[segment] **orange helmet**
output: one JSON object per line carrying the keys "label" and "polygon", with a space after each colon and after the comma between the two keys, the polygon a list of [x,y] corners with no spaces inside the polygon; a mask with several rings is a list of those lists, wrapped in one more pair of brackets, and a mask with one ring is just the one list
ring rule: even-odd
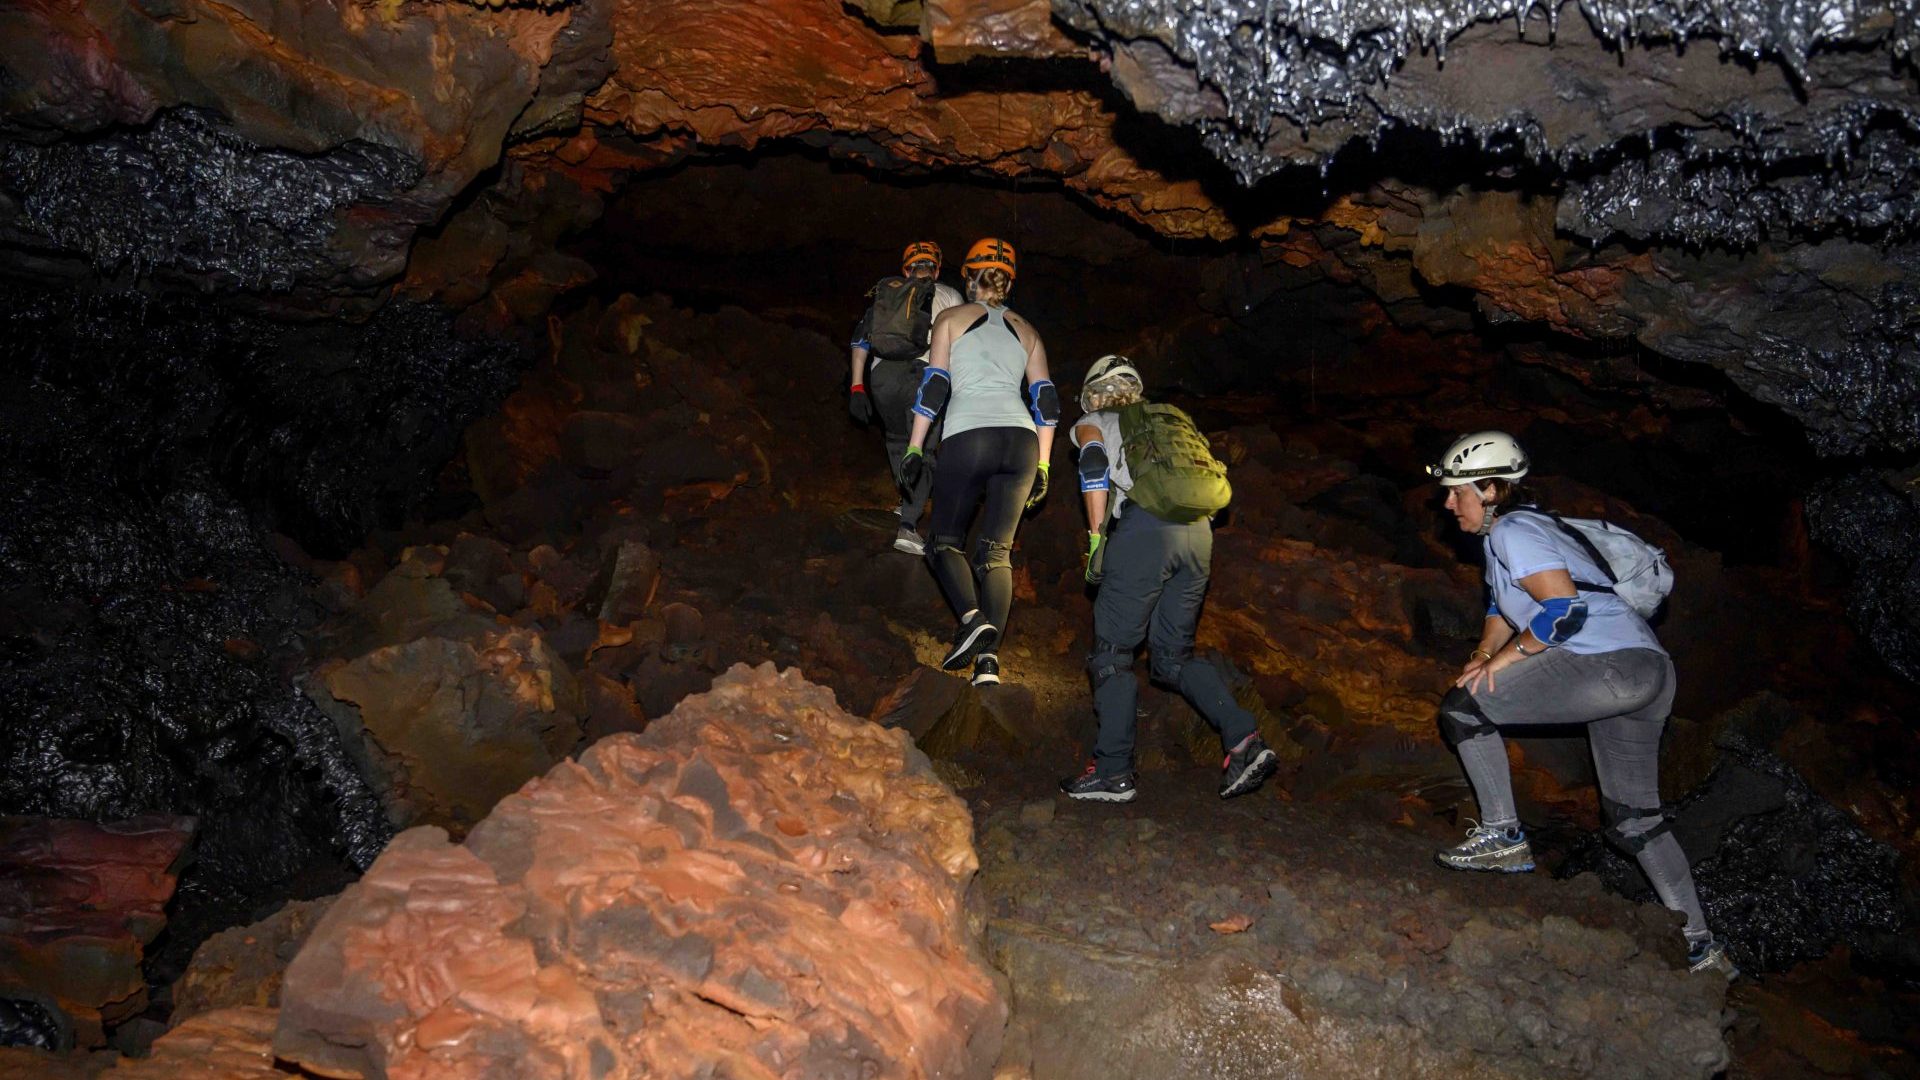
{"label": "orange helmet", "polygon": [[930,259],[935,265],[935,276],[938,276],[943,260],[941,248],[935,243],[930,241],[918,241],[906,246],[902,256],[902,273],[906,274],[913,263]]}
{"label": "orange helmet", "polygon": [[1016,254],[1011,244],[997,238],[985,238],[976,242],[969,250],[963,264],[964,272],[972,272],[988,268],[998,268],[1004,270],[1011,278],[1016,276]]}

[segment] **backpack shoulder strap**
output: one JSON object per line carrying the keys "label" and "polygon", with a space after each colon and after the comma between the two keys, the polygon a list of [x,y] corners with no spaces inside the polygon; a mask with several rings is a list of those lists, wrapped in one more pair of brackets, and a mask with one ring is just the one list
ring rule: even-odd
{"label": "backpack shoulder strap", "polygon": [[1618,581],[1609,562],[1585,534],[1565,521],[1560,515],[1549,511],[1538,511],[1553,521],[1561,531],[1581,547],[1595,565],[1608,580],[1608,585],[1586,582],[1574,579],[1575,588],[1590,591],[1612,593],[1616,591],[1610,586]]}

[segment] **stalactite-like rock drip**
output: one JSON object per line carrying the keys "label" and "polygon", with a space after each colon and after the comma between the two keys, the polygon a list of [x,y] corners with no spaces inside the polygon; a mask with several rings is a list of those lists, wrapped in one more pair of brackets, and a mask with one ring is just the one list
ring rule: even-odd
{"label": "stalactite-like rock drip", "polygon": [[0,243],[113,268],[163,269],[239,289],[364,288],[400,273],[415,229],[440,217],[458,193],[498,162],[508,136],[576,122],[582,93],[605,76],[594,60],[606,43],[595,9],[518,4],[496,12],[483,4],[171,0],[149,3],[85,0],[75,3],[10,5],[0,11],[0,40],[7,41],[0,98]]}
{"label": "stalactite-like rock drip", "polygon": [[827,690],[771,666],[737,667],[638,736],[612,736],[505,799],[460,847],[435,827],[406,831],[330,910],[287,972],[275,1048],[280,1057],[327,1075],[557,1076],[838,1075],[985,1077],[998,1051],[1007,1008],[970,935],[962,897],[977,868],[969,814],[904,736],[845,715]]}

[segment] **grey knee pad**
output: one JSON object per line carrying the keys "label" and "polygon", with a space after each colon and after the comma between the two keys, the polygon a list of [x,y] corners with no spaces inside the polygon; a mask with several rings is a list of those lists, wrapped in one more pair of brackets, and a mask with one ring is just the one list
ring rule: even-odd
{"label": "grey knee pad", "polygon": [[934,560],[947,553],[961,554],[961,546],[965,541],[965,536],[935,535],[930,538],[931,542],[927,546],[927,556],[929,560]]}
{"label": "grey knee pad", "polygon": [[[1609,825],[1602,834],[1605,839],[1630,857],[1635,857],[1659,836],[1671,831],[1671,823],[1661,806],[1645,807],[1634,807],[1619,803],[1602,796],[1602,812]],[[1636,832],[1626,832],[1626,827],[1652,820],[1652,825]]]}
{"label": "grey knee pad", "polygon": [[1440,705],[1438,721],[1442,735],[1450,746],[1458,746],[1467,740],[1497,734],[1497,730],[1471,694],[1462,688],[1455,687],[1446,694]]}
{"label": "grey knee pad", "polygon": [[1011,568],[1011,545],[988,540],[980,540],[977,546],[974,567],[978,573],[983,574],[997,568]]}
{"label": "grey knee pad", "polygon": [[1089,655],[1086,667],[1093,686],[1097,688],[1111,679],[1122,676],[1130,677],[1134,663],[1133,650],[1106,641],[1097,641],[1093,652]]}

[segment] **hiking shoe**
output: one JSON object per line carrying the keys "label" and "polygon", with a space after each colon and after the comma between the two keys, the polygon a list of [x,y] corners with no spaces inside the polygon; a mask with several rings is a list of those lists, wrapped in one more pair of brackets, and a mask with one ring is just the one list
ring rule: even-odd
{"label": "hiking shoe", "polygon": [[1258,789],[1278,768],[1277,756],[1256,733],[1244,738],[1239,745],[1227,755],[1223,763],[1223,774],[1219,790],[1220,798],[1226,799],[1249,793]]}
{"label": "hiking shoe", "polygon": [[1740,973],[1728,954],[1723,944],[1713,937],[1690,943],[1687,960],[1689,971],[1695,973],[1712,971],[1720,973],[1730,981],[1739,977]]}
{"label": "hiking shoe", "polygon": [[1498,828],[1475,824],[1470,830],[1466,840],[1458,845],[1436,853],[1436,861],[1450,869],[1515,873],[1533,871],[1534,863],[1530,847],[1522,830],[1517,826]]}
{"label": "hiking shoe", "polygon": [[1061,780],[1059,785],[1062,792],[1076,800],[1116,802],[1129,802],[1135,798],[1137,791],[1134,773],[1128,772],[1109,777],[1101,777],[1096,774],[1096,766],[1090,763],[1081,775]]}
{"label": "hiking shoe", "polygon": [[1000,683],[1000,670],[997,658],[994,654],[982,653],[974,659],[973,672],[970,682],[974,687]]}
{"label": "hiking shoe", "polygon": [[925,552],[925,546],[914,527],[901,522],[892,544],[894,550],[917,556],[923,556]]}
{"label": "hiking shoe", "polygon": [[998,629],[986,620],[984,614],[977,611],[956,630],[951,649],[942,662],[942,670],[955,671],[965,667],[979,654],[992,649],[998,638]]}

